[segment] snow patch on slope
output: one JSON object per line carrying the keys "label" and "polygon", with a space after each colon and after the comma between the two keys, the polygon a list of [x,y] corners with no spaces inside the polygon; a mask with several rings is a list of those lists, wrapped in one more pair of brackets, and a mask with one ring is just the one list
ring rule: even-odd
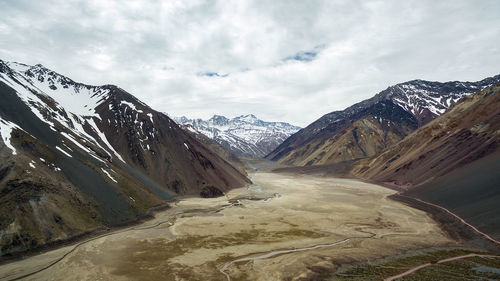
{"label": "snow patch on slope", "polygon": [[112,177],[110,173],[103,168],[100,169],[114,182],[117,183],[117,181]]}
{"label": "snow patch on slope", "polygon": [[105,144],[108,148],[110,150],[115,154],[115,156],[123,162],[125,162],[119,153],[115,151],[113,147],[109,142],[106,137],[104,133],[99,130],[93,119],[92,119],[87,120],[87,121],[98,135],[99,137]]}
{"label": "snow patch on slope", "polygon": [[136,108],[136,106],[132,103],[126,101],[122,101],[121,100],[120,105],[125,105],[129,107],[133,110],[140,113],[143,113],[143,111]]}
{"label": "snow patch on slope", "polygon": [[13,129],[21,129],[20,127],[10,121],[4,120],[0,117],[0,135],[2,139],[2,140],[7,147],[12,150],[12,154],[15,155],[17,154],[15,147],[11,144],[10,140]]}
{"label": "snow patch on slope", "polygon": [[71,155],[67,152],[58,146],[55,146],[57,150],[58,150],[67,156],[71,158],[72,158],[72,155]]}

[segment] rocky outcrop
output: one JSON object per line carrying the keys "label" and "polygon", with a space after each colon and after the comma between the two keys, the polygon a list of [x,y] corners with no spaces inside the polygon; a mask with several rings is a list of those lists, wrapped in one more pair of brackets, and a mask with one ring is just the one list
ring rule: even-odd
{"label": "rocky outcrop", "polygon": [[221,190],[216,187],[212,186],[205,186],[207,187],[203,187],[200,193],[200,196],[204,198],[211,198],[220,197],[224,195],[224,194]]}

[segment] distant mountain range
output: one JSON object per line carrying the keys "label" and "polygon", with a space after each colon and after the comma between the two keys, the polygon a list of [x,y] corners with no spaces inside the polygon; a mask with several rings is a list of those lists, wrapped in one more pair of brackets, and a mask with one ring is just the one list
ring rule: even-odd
{"label": "distant mountain range", "polygon": [[259,119],[250,113],[249,115],[243,115],[230,119],[219,115],[215,115],[208,120],[196,119],[190,119],[183,117],[172,118],[186,129],[193,132],[202,134],[212,139],[229,151],[239,157],[256,158],[263,157],[274,149],[292,134],[298,131],[301,128],[284,122],[267,122]]}
{"label": "distant mountain range", "polygon": [[230,165],[228,161],[179,127],[176,123],[164,114],[156,111],[119,87],[111,85],[94,86],[78,83],[40,65],[33,66],[0,60],[0,255],[27,250],[47,243],[69,238],[97,228],[123,224],[144,216],[149,208],[160,205],[176,194],[192,194],[208,196],[250,183],[244,173]]}
{"label": "distant mountain range", "polygon": [[416,80],[398,84],[390,87],[371,98],[356,104],[344,110],[328,113],[305,128],[299,131],[286,140],[273,151],[268,154],[266,158],[284,163],[302,166],[311,165],[321,165],[353,160],[372,156],[400,141],[416,129],[426,124],[440,115],[461,99],[473,93],[500,82],[500,74],[477,82],[449,82],[445,83]]}

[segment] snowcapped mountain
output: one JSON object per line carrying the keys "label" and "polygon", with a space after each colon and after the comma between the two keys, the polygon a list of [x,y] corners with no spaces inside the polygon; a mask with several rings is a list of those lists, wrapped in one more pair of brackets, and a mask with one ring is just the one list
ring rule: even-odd
{"label": "snowcapped mountain", "polygon": [[[371,181],[388,184],[402,191],[390,197],[408,203],[410,198],[417,198],[443,207],[458,215],[496,240],[500,239],[500,150],[500,83],[462,99],[455,105],[440,116],[426,125],[417,129],[400,142],[371,157],[356,162],[351,172],[355,176]],[[494,245],[495,250],[499,245]]]}
{"label": "snowcapped mountain", "polygon": [[260,120],[255,116],[250,114],[248,115],[243,115],[230,119],[219,115],[215,115],[208,120],[196,119],[190,119],[184,117],[172,118],[177,122],[185,127],[186,129],[196,133],[201,133],[215,141],[231,152],[240,157],[258,158],[264,156],[275,148],[291,135],[301,128],[284,122],[268,122]]}
{"label": "snowcapped mountain", "polygon": [[81,234],[92,229],[122,224],[144,216],[149,208],[162,204],[176,194],[206,194],[215,188],[222,192],[244,185],[250,181],[224,159],[182,129],[166,115],[154,110],[124,90],[112,85],[92,86],[79,83],[39,65],[30,65],[0,61],[0,255],[26,250],[47,243]]}
{"label": "snowcapped mountain", "polygon": [[328,113],[290,137],[267,156],[267,158],[289,164],[302,165],[309,165],[326,164],[357,159],[373,155],[399,141],[411,132],[427,123],[440,115],[462,98],[492,85],[500,83],[500,74],[477,82],[464,82],[456,81],[443,83],[420,80],[414,80],[389,87],[371,98],[353,105],[345,110]]}
{"label": "snowcapped mountain", "polygon": [[419,80],[414,80],[392,86],[376,95],[372,100],[390,100],[404,109],[416,117],[420,125],[425,124],[444,113],[448,108],[455,104],[464,97],[472,94],[496,84],[500,81],[500,75],[499,75],[476,82],[466,82],[454,81],[445,83]]}

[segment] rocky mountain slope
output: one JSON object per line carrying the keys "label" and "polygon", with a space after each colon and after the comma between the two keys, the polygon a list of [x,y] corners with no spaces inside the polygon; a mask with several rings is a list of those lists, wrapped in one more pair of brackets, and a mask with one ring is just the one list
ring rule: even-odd
{"label": "rocky mountain slope", "polygon": [[201,143],[208,148],[213,152],[223,159],[229,163],[243,174],[248,175],[246,170],[246,166],[244,162],[240,158],[230,151],[225,148],[214,140],[207,136],[197,131],[192,129],[188,129],[190,125],[180,125],[184,130],[195,138]]}
{"label": "rocky mountain slope", "polygon": [[266,158],[288,164],[297,165],[309,165],[328,164],[372,156],[386,148],[398,142],[415,129],[424,125],[443,113],[460,99],[473,93],[490,86],[500,81],[500,75],[475,82],[448,82],[444,83],[415,80],[392,86],[369,99],[356,104],[342,111],[335,111],[325,115],[305,128],[299,131],[286,140],[273,151],[266,156]]}
{"label": "rocky mountain slope", "polygon": [[229,119],[223,116],[215,115],[208,120],[196,119],[189,119],[185,117],[173,118],[180,124],[190,131],[203,134],[214,140],[229,151],[239,157],[258,158],[264,156],[274,149],[291,135],[301,128],[284,122],[265,122],[251,114],[249,115],[244,115]]}
{"label": "rocky mountain slope", "polygon": [[214,188],[222,192],[231,188],[243,186],[250,181],[244,175],[181,128],[172,120],[162,113],[155,111],[124,90],[112,85],[92,86],[75,82],[40,65],[32,66],[16,63],[0,61],[0,176],[0,255],[22,251],[50,242],[69,238],[99,227],[119,225],[141,217],[151,207],[162,204],[176,194],[205,194]]}
{"label": "rocky mountain slope", "polygon": [[500,86],[493,86],[475,94],[464,98],[462,102],[454,106],[446,113],[414,132],[402,141],[373,157],[361,160],[355,165],[354,174],[362,177],[393,184],[402,188],[415,186],[452,171],[459,167],[475,161],[498,150],[500,143]]}
{"label": "rocky mountain slope", "polygon": [[407,191],[404,194],[440,205],[458,214],[481,229],[500,239],[500,189],[500,114],[500,84],[466,97],[444,114],[411,134],[399,143],[375,156],[356,163],[352,172],[358,177],[388,184]]}

